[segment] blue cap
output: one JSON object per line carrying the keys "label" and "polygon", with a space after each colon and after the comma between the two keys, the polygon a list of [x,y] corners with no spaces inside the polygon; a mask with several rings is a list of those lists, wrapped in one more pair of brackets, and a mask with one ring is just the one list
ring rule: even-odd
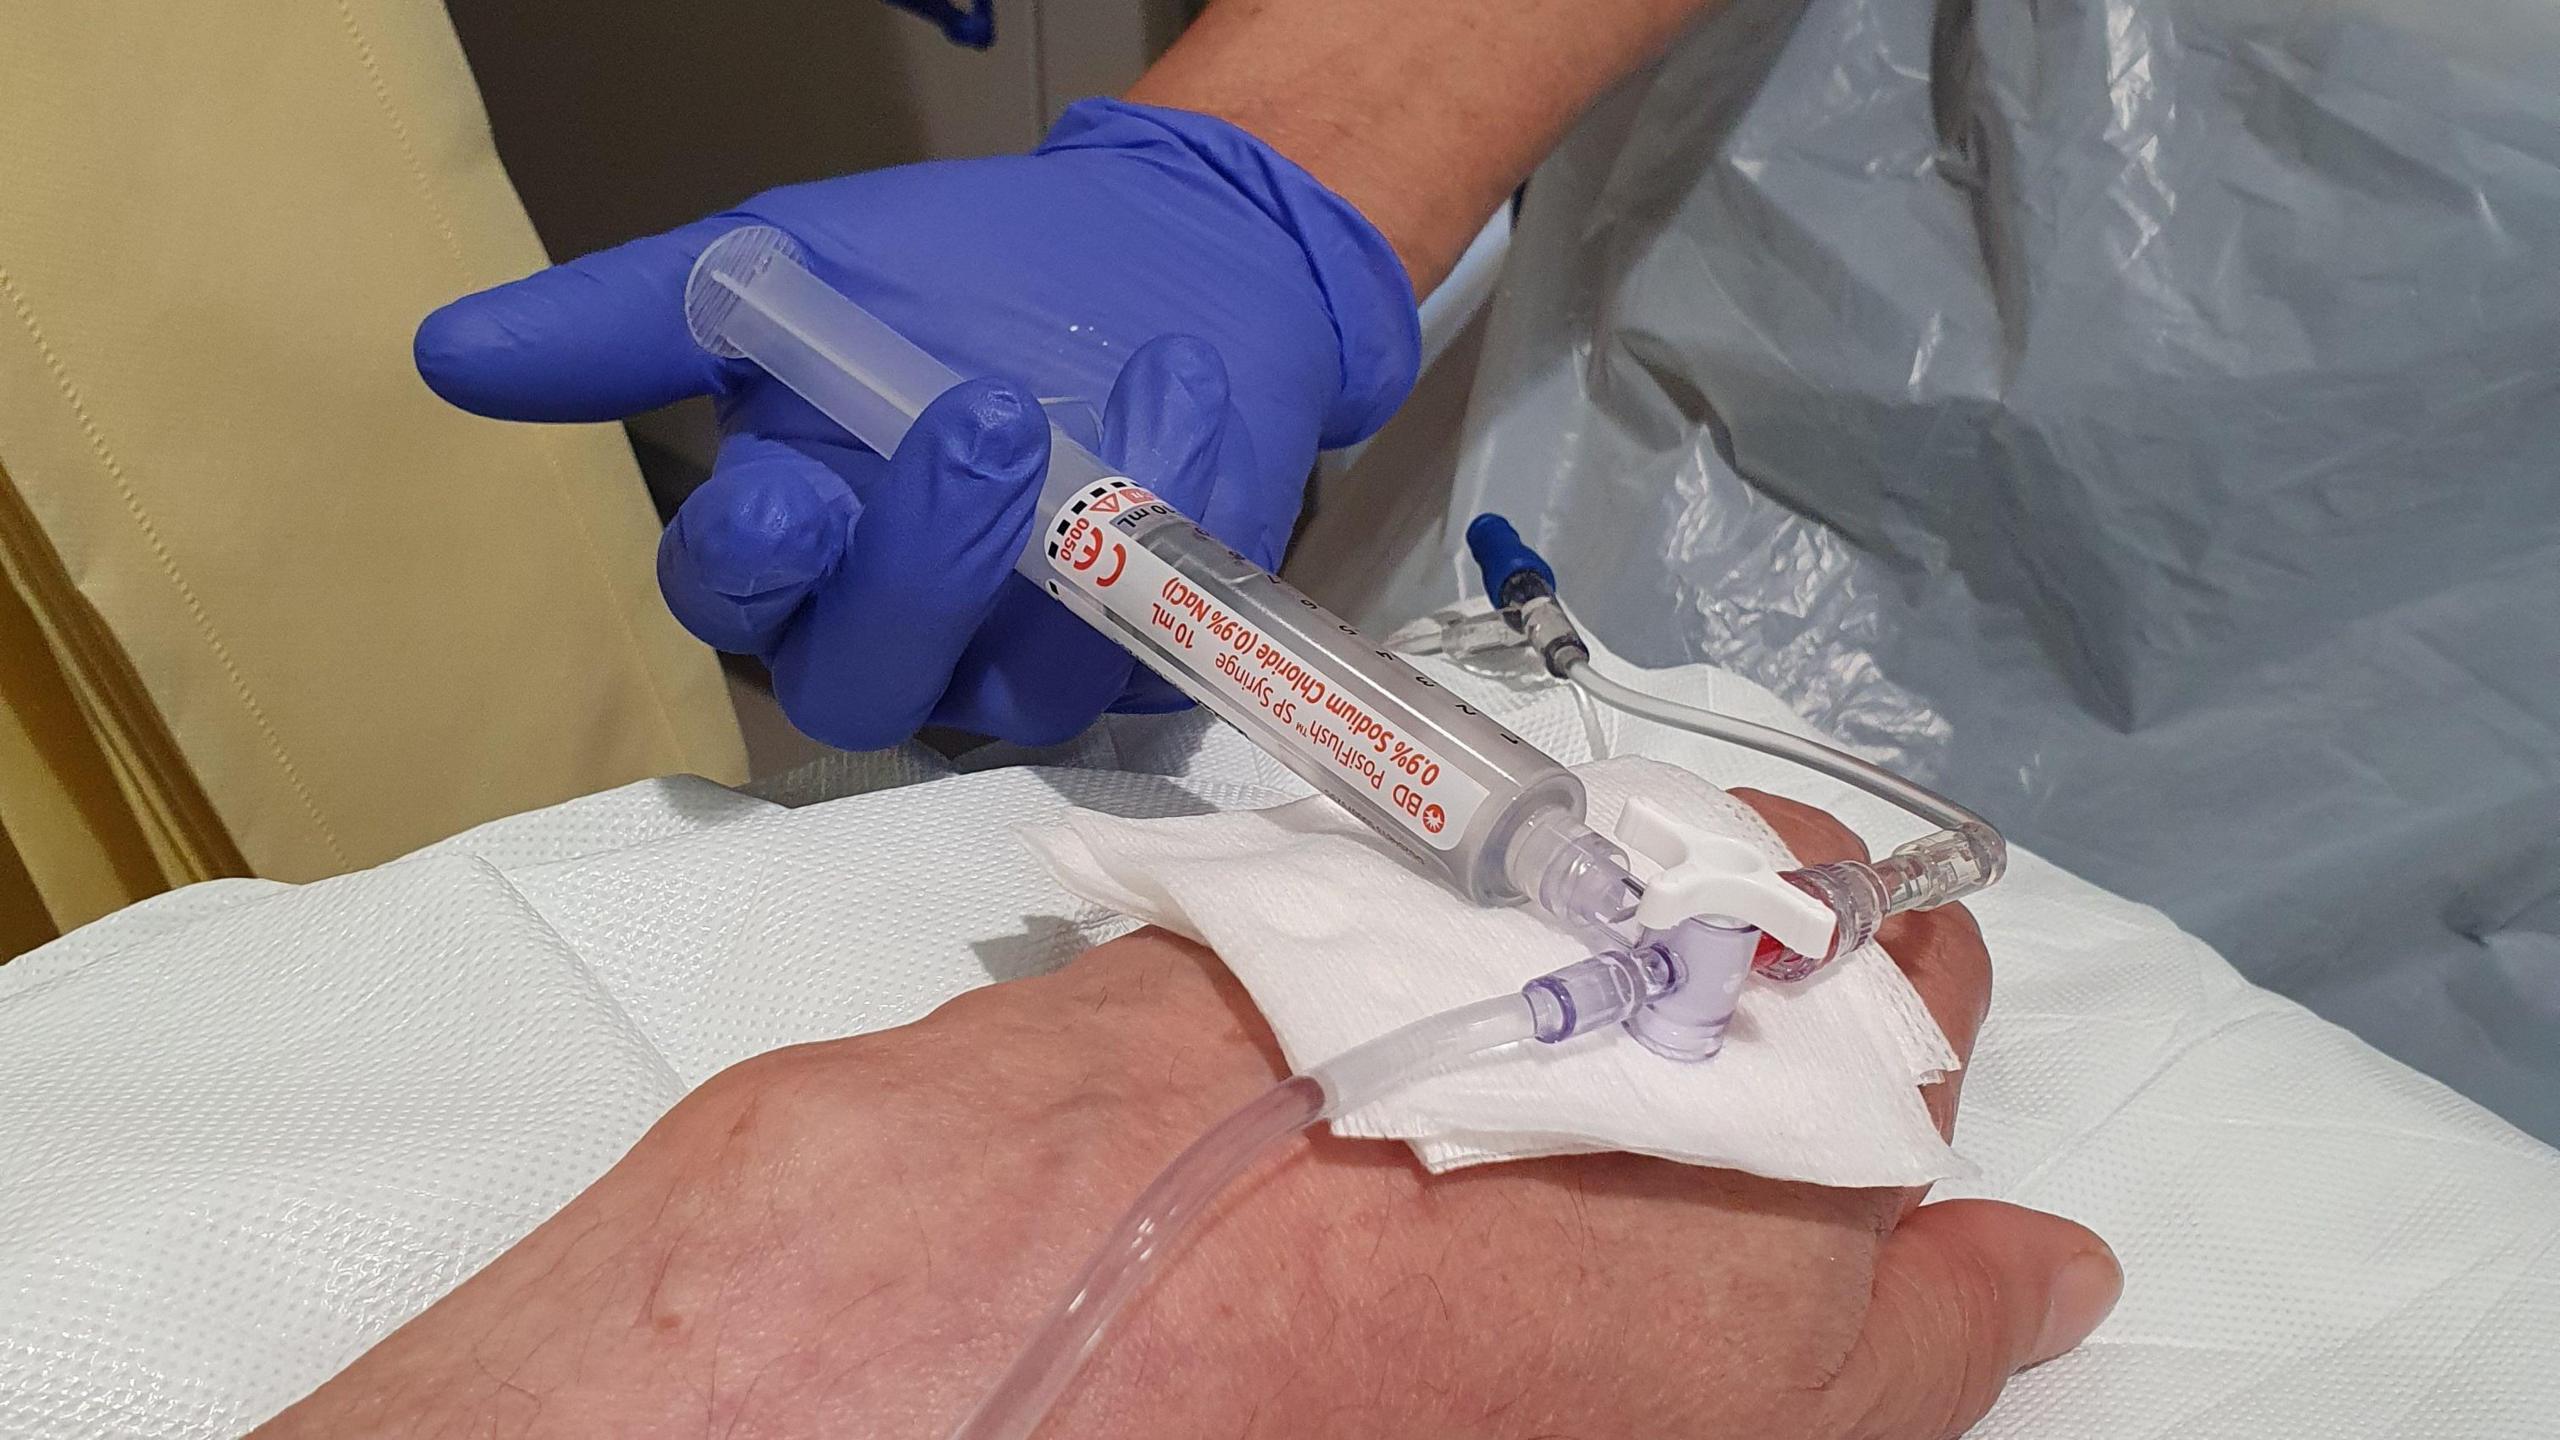
{"label": "blue cap", "polygon": [[954,0],[888,0],[889,4],[922,16],[939,26],[948,40],[955,44],[978,50],[987,50],[994,40],[993,0],[974,0],[965,8]]}
{"label": "blue cap", "polygon": [[1516,601],[1508,592],[1520,577],[1533,574],[1542,582],[1546,593],[1554,593],[1555,575],[1547,561],[1523,541],[1510,521],[1497,514],[1487,513],[1477,516],[1464,532],[1468,548],[1480,568],[1486,594],[1498,605],[1507,607]]}

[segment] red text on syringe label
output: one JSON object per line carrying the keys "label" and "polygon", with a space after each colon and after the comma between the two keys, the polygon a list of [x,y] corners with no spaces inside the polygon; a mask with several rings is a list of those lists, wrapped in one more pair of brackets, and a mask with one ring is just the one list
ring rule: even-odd
{"label": "red text on syringe label", "polygon": [[1437,849],[1458,844],[1487,793],[1479,782],[1437,754],[1433,746],[1381,718],[1373,708],[1336,687],[1289,646],[1223,606],[1139,542],[1159,526],[1191,523],[1152,493],[1124,478],[1111,478],[1082,490],[1050,517],[1044,548],[1061,581],[1079,588],[1182,665],[1196,685],[1221,697],[1238,720],[1307,754],[1346,778],[1397,826]]}

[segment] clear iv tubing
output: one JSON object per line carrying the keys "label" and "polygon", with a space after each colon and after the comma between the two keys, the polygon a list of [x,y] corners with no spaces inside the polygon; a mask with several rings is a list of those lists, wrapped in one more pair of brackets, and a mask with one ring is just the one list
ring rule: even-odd
{"label": "clear iv tubing", "polygon": [[[1620,848],[1585,825],[1583,786],[1568,770],[1111,469],[1052,425],[1050,465],[1038,503],[1038,525],[1016,569],[1478,905],[1528,901],[1568,922],[1607,930],[1633,913],[1638,893]],[[961,377],[803,268],[797,245],[771,227],[745,227],[716,238],[697,261],[685,292],[686,323],[695,340],[717,355],[750,358],[874,450],[892,453],[917,413]]]}
{"label": "clear iv tubing", "polygon": [[950,1440],[1025,1440],[1035,1432],[1122,1312],[1221,1193],[1259,1158],[1307,1127],[1366,1106],[1411,1077],[1471,1055],[1533,1038],[1538,1028],[1530,1000],[1514,993],[1485,1000],[1419,1021],[1348,1051],[1327,1063],[1283,1080],[1199,1136],[1131,1204],[1025,1347]]}
{"label": "clear iv tubing", "polygon": [[1779,729],[1700,708],[1668,701],[1606,678],[1586,659],[1568,661],[1563,676],[1600,700],[1628,713],[1793,762],[1865,791],[1948,830],[1992,829],[1981,817],[1926,788],[1853,755]]}
{"label": "clear iv tubing", "polygon": [[1799,979],[1869,940],[1888,915],[1951,903],[1995,883],[2006,870],[2005,838],[1984,818],[1927,788],[1842,750],[1774,728],[1650,695],[1601,676],[1578,644],[1554,652],[1550,662],[1557,674],[1595,698],[1634,715],[1793,762],[1853,786],[1941,827],[1872,862],[1833,862],[1790,871],[1787,878],[1824,901],[1838,919],[1828,954],[1807,957],[1778,947],[1754,966],[1761,974],[1780,981]]}

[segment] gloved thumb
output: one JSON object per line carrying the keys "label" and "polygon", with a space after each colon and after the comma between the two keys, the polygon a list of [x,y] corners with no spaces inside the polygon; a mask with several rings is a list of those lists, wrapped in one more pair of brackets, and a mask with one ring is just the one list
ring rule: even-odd
{"label": "gloved thumb", "polygon": [[2086,1228],[2056,1216],[1996,1201],[1956,1200],[1921,1206],[1901,1222],[1880,1250],[1866,1327],[1832,1391],[1856,1410],[1855,1432],[1898,1437],[1953,1437],[1968,1429],[1987,1413],[2012,1374],[2065,1353],[2086,1338],[2111,1311],[2122,1289],[2122,1272],[2104,1241]]}
{"label": "gloved thumb", "polygon": [[813,589],[801,614],[785,628],[769,659],[777,698],[792,723],[815,738],[849,750],[879,749],[904,739],[927,722],[966,646],[987,617],[1029,540],[1048,455],[1048,420],[1028,387],[1015,382],[982,378],[957,384],[924,410],[886,465],[855,487],[860,510],[840,564]]}
{"label": "gloved thumb", "polygon": [[710,242],[740,222],[734,217],[715,217],[551,267],[523,279],[463,297],[431,313],[420,326],[413,345],[416,367],[432,391],[460,408],[497,419],[582,422],[616,419],[721,388],[732,364],[704,351],[686,331],[681,297],[694,260]]}
{"label": "gloved thumb", "polygon": [[[1116,699],[1126,708],[1167,709],[1186,703],[1170,686],[1136,666],[1112,639],[1029,585],[1012,588],[998,600],[993,621],[968,648],[958,670],[959,682],[935,718],[948,724],[1029,744],[1056,743],[1079,732]],[[1198,516],[1213,497],[1222,459],[1235,453],[1242,428],[1234,424],[1227,371],[1215,349],[1197,338],[1170,334],[1151,341],[1134,352],[1115,383],[1104,412],[1102,457],[1184,513]]]}
{"label": "gloved thumb", "polygon": [[[1213,527],[1228,518],[1218,506],[1218,478],[1253,473],[1249,433],[1232,418],[1229,376],[1220,354],[1207,341],[1178,333],[1155,339],[1135,353],[1109,395],[1104,418],[1104,457],[1127,474],[1141,478],[1177,511]],[[1132,666],[1126,684],[1108,708],[1123,713],[1163,713],[1187,707],[1189,697],[1147,665]],[[1252,531],[1250,522],[1238,522],[1225,532],[1266,566],[1275,562],[1278,544]]]}

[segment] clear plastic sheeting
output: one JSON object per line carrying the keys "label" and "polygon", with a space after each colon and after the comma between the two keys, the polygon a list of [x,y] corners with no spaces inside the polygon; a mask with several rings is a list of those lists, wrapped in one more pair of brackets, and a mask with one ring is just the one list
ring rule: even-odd
{"label": "clear plastic sheeting", "polygon": [[[2560,97],[2560,7],[2503,0],[2384,6],[2364,0],[1739,1],[1594,114],[1530,187],[1479,380],[1450,516],[1503,511],[1556,563],[1566,601],[1607,644],[1645,664],[1712,660],[1776,688],[1814,721],[1982,809],[2027,846],[2181,919],[2246,971],[2549,1138],[2560,1138]],[[1399,598],[1446,600],[1456,581],[1433,578]]]}

